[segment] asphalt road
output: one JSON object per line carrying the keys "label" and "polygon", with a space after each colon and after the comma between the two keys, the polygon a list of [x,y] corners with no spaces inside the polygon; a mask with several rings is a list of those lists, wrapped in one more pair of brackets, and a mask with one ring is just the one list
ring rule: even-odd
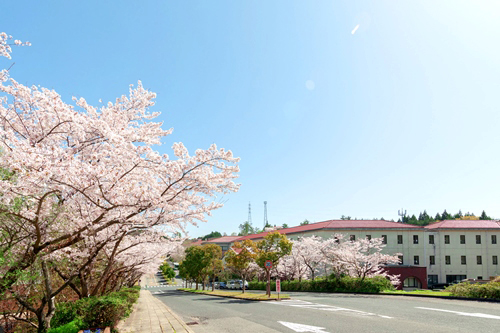
{"label": "asphalt road", "polygon": [[185,322],[190,323],[193,330],[198,333],[222,333],[227,332],[236,333],[305,332],[322,333],[331,332],[464,332],[500,332],[500,303],[493,303],[393,296],[334,294],[310,293],[289,293],[293,299],[289,301],[273,302],[256,302],[209,296],[180,292],[170,287],[158,287],[149,289],[157,297],[183,318]]}

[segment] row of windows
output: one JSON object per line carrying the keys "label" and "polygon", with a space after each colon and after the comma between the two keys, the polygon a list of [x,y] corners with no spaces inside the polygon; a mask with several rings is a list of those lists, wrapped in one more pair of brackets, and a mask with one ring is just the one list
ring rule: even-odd
{"label": "row of windows", "polygon": [[[434,265],[436,264],[436,260],[435,256],[429,256],[429,263],[430,265]],[[494,255],[493,257],[492,255],[492,264],[494,265],[498,265],[498,256]],[[451,265],[451,256],[445,256],[445,264],[447,265]],[[476,264],[478,265],[482,265],[482,256],[476,256]],[[467,262],[467,257],[465,256],[461,256],[461,264],[466,266]],[[420,265],[419,256],[414,256],[414,265]],[[402,265],[403,261],[403,256],[399,256],[400,262]]]}
{"label": "row of windows", "polygon": [[[463,280],[467,279],[467,276],[465,275],[446,275],[446,283],[455,283],[460,282]],[[437,284],[438,282],[438,275],[428,275],[428,284],[430,285]],[[481,276],[477,276],[478,281],[479,280],[481,280],[484,278]]]}
{"label": "row of windows", "polygon": [[[403,235],[397,235],[397,243],[399,244],[403,244]],[[435,236],[433,235],[429,235],[429,244],[435,244]],[[450,244],[450,235],[444,235],[444,243],[446,244]],[[497,244],[497,236],[495,235],[491,235],[491,244]],[[413,235],[413,244],[418,244],[419,242],[419,236],[417,235]],[[460,244],[466,244],[466,239],[465,235],[460,235]],[[476,235],[476,244],[481,244],[481,235]],[[383,240],[383,244],[387,244],[387,235],[382,235]],[[351,241],[355,241],[356,237],[355,235],[350,235],[350,239]],[[369,241],[372,238],[371,235],[366,235],[366,237]]]}

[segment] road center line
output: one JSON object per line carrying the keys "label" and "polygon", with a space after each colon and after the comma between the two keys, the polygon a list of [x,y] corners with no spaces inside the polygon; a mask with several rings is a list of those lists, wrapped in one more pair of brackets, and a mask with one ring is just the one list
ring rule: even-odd
{"label": "road center line", "polygon": [[480,313],[469,313],[456,311],[440,309],[423,307],[415,307],[418,309],[422,309],[427,310],[444,312],[458,314],[456,315],[475,317],[483,318],[494,319],[500,320],[500,316],[493,315]]}

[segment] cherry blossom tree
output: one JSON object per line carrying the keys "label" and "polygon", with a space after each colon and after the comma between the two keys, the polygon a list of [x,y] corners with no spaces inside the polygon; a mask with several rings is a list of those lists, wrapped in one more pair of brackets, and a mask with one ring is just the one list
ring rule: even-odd
{"label": "cherry blossom tree", "polygon": [[400,262],[399,257],[400,253],[390,254],[386,254],[382,253],[384,246],[382,238],[360,239],[353,241],[346,239],[343,234],[337,234],[330,238],[324,241],[321,251],[333,272],[338,278],[342,275],[347,275],[364,279],[367,277],[382,276],[389,278],[394,285],[399,284],[398,276],[388,275],[384,270],[383,266],[387,264],[396,264]]}
{"label": "cherry blossom tree", "polygon": [[295,241],[293,240],[292,255],[297,258],[306,266],[309,271],[309,276],[313,281],[320,267],[325,259],[321,251],[323,244],[323,238],[316,236],[312,236],[310,237],[302,237]]}
{"label": "cherry blossom tree", "polygon": [[[10,238],[0,240],[3,253],[8,253],[8,263],[0,266],[0,294],[10,287],[19,279],[19,273],[33,265],[37,259],[69,248],[92,237],[98,243],[107,237],[106,229],[118,226],[125,232],[135,232],[158,226],[172,232],[182,230],[186,224],[205,220],[205,216],[223,205],[214,200],[220,194],[237,191],[239,186],[232,181],[237,177],[239,159],[230,152],[212,145],[206,150],[198,150],[191,156],[182,143],[173,143],[173,158],[166,154],[162,155],[152,149],[173,131],[162,129],[162,123],[153,121],[160,113],[148,111],[154,104],[155,94],[144,88],[141,82],[130,88],[128,96],[122,96],[99,107],[92,106],[83,98],[73,100],[73,104],[66,103],[55,91],[35,86],[28,87],[9,78],[8,71],[3,70],[0,82],[0,147],[1,153],[0,168],[13,173],[9,178],[0,180],[0,214],[7,223],[2,223],[0,233],[8,232]],[[2,33],[0,54],[10,57],[10,49]]]}

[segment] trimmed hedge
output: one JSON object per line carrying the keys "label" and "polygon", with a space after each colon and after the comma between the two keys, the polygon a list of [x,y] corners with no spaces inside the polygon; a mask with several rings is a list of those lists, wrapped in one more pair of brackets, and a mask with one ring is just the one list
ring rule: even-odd
{"label": "trimmed hedge", "polygon": [[76,320],[70,322],[66,324],[55,328],[51,328],[47,333],[78,333],[83,325],[81,319],[74,319]]}
{"label": "trimmed hedge", "polygon": [[475,298],[500,299],[500,282],[492,282],[484,284],[472,284],[468,282],[464,282],[447,287],[445,290],[451,293],[452,296],[471,298]]}
{"label": "trimmed hedge", "polygon": [[[300,281],[296,280],[288,281],[281,281],[281,291],[302,291],[325,292],[348,292],[371,293],[378,293],[384,290],[394,290],[394,287],[386,277],[379,276],[372,278],[366,278],[364,279],[346,276],[339,278],[334,278],[330,279],[318,278],[314,280],[304,280]],[[252,281],[249,284],[249,289],[266,290],[266,282]],[[276,291],[276,285],[275,281],[271,281],[271,290]]]}
{"label": "trimmed hedge", "polygon": [[[66,302],[57,304],[55,314],[51,321],[51,327],[59,329],[60,328],[73,323],[80,329],[91,328],[102,328],[108,326],[112,326],[121,319],[126,317],[131,313],[134,303],[138,300],[140,287],[133,287],[131,288],[124,288],[117,292],[114,292],[104,296],[84,298],[74,302]],[[67,331],[59,331],[51,329],[50,333],[66,332]],[[69,328],[68,332],[72,332]]]}

